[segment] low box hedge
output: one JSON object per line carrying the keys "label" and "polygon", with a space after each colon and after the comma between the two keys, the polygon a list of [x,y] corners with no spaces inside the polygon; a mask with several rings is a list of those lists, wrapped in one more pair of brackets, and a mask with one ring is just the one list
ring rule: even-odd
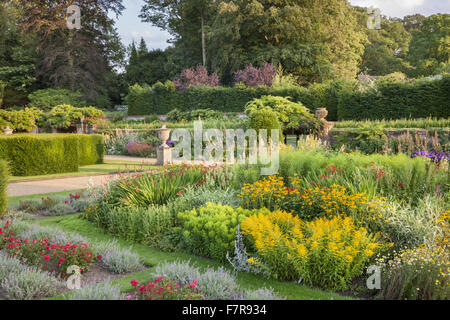
{"label": "low box hedge", "polygon": [[80,165],[87,165],[103,162],[103,138],[99,135],[54,134],[17,134],[9,136],[0,136],[0,159],[6,159],[9,163],[11,174],[15,176],[28,176],[70,172],[77,172]]}
{"label": "low box hedge", "polygon": [[4,160],[0,160],[0,216],[5,212],[7,205],[7,189],[9,176],[9,172],[7,164],[8,163]]}

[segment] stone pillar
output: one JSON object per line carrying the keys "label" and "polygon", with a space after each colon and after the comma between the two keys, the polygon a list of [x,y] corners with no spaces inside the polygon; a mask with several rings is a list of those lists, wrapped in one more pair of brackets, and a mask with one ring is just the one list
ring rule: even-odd
{"label": "stone pillar", "polygon": [[172,148],[167,145],[166,143],[170,136],[171,129],[166,128],[165,124],[161,129],[158,129],[159,137],[162,141],[162,144],[158,147],[157,152],[157,160],[156,165],[161,166],[163,166],[167,164],[172,164]]}

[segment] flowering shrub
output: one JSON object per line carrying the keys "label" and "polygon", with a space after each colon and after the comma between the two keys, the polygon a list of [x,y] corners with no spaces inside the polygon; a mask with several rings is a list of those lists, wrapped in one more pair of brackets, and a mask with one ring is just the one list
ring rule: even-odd
{"label": "flowering shrub", "polygon": [[125,298],[128,300],[134,299],[139,300],[205,300],[201,293],[202,291],[197,288],[198,281],[194,280],[187,285],[183,286],[169,279],[159,277],[148,283],[139,285],[138,281],[132,280],[131,285],[137,289],[133,296],[130,295]]}
{"label": "flowering shrub", "polygon": [[246,218],[242,223],[242,231],[251,241],[255,249],[256,259],[249,262],[255,263],[259,261],[269,268],[272,276],[279,279],[294,280],[304,280],[307,284],[321,287],[326,289],[343,290],[347,288],[350,281],[363,272],[364,267],[371,258],[386,247],[377,242],[378,236],[370,234],[363,228],[357,228],[350,217],[319,218],[310,222],[305,222],[285,211],[276,211],[268,214],[260,213]]}
{"label": "flowering shrub", "polygon": [[219,204],[207,203],[206,206],[189,211],[179,213],[178,217],[180,221],[183,237],[185,244],[192,252],[203,256],[210,257],[223,261],[226,259],[227,252],[233,250],[233,240],[237,230],[237,226],[249,215],[256,213],[256,211],[252,211],[241,208],[236,209],[232,207]]}
{"label": "flowering shrub", "polygon": [[392,258],[384,257],[378,261],[383,268],[382,286],[381,295],[384,299],[396,299],[429,300],[433,299],[446,300],[450,298],[450,254],[447,246],[435,244],[433,245],[424,245],[411,249],[401,251]]}
{"label": "flowering shrub", "polygon": [[363,194],[348,194],[347,189],[339,185],[332,185],[329,187],[322,187],[316,186],[306,189],[301,186],[301,179],[295,174],[290,179],[290,187],[287,187],[282,177],[277,174],[262,179],[252,184],[245,184],[239,196],[242,200],[241,204],[247,208],[258,208],[265,207],[272,210],[281,209],[286,211],[293,212],[301,218],[309,220],[318,217],[325,216],[348,215],[360,219],[372,214],[375,220],[375,215],[383,205],[384,198],[375,198],[369,201],[367,197]]}
{"label": "flowering shrub", "polygon": [[69,266],[74,265],[80,266],[80,271],[85,272],[96,259],[101,259],[101,256],[95,257],[86,243],[80,245],[69,242],[62,245],[49,242],[49,238],[44,238],[40,240],[31,240],[18,238],[8,221],[1,231],[3,242],[2,247],[6,249],[10,256],[17,257],[26,263],[40,268],[45,271],[66,277],[66,271]]}

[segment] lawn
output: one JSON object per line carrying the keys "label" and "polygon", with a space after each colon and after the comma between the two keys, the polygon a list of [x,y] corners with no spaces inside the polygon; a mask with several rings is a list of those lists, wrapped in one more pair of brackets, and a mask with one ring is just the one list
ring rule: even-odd
{"label": "lawn", "polygon": [[47,175],[29,176],[15,176],[11,177],[10,181],[15,182],[15,181],[36,180],[42,179],[63,178],[67,177],[88,176],[96,175],[111,174],[119,172],[130,171],[142,171],[148,170],[154,167],[154,166],[144,163],[134,161],[108,160],[104,160],[104,163],[85,166],[80,167],[78,172],[73,172],[54,174]]}

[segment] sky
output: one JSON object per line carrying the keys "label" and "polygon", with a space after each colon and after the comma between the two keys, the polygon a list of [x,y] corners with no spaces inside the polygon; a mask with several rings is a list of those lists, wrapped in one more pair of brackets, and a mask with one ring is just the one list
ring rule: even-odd
{"label": "sky", "polygon": [[[166,41],[171,37],[167,32],[152,26],[150,23],[143,23],[138,16],[144,0],[124,0],[123,3],[126,8],[117,21],[116,25],[123,42],[127,47],[133,40],[139,42],[142,36],[146,42],[149,49],[164,49],[170,45]],[[358,6],[379,8],[382,15],[401,18],[407,15],[418,13],[427,16],[437,13],[450,13],[450,0],[350,0],[350,4]]]}

